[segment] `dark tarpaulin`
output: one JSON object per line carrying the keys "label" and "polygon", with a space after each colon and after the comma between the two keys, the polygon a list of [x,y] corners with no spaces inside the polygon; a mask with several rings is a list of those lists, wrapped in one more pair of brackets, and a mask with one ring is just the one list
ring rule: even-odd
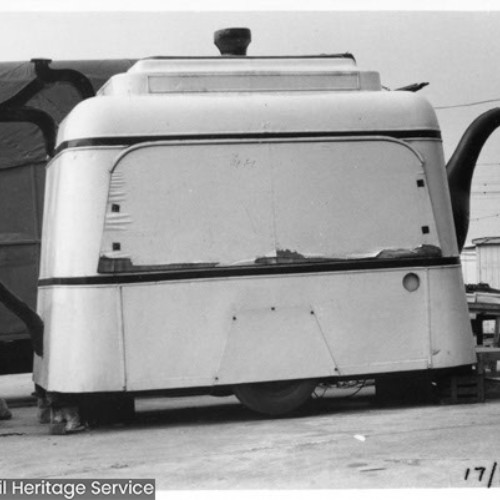
{"label": "dark tarpaulin", "polygon": [[10,63],[0,63],[0,103],[3,103],[17,94],[36,78],[35,69],[33,64],[29,62],[12,62]]}
{"label": "dark tarpaulin", "polygon": [[[37,125],[23,121],[10,122],[0,122],[0,281],[15,293],[31,307],[36,308],[36,290],[44,190],[45,168],[48,157],[43,133]],[[48,114],[57,125],[81,99],[80,93],[69,82],[40,82],[37,78],[34,64],[30,62],[0,62],[0,117],[6,106],[27,106]],[[71,69],[81,73],[89,80],[96,92],[113,74],[126,72],[135,61],[129,60],[94,60],[90,61],[55,61],[50,63],[50,69]],[[1,366],[6,363],[1,351],[6,349],[6,342],[28,337],[24,324],[15,316],[0,305],[0,373],[5,373]]]}
{"label": "dark tarpaulin", "polygon": [[[134,64],[135,60],[122,59],[118,60],[91,60],[69,61],[54,61],[49,64],[50,68],[55,69],[72,69],[78,71],[84,75],[90,80],[95,91],[99,89],[112,75],[125,72]],[[29,62],[0,62],[0,104],[6,101],[14,96],[36,79],[35,67],[33,63]]]}
{"label": "dark tarpaulin", "polygon": [[[37,131],[38,127],[25,124],[21,126],[17,123],[0,123],[0,169],[13,167],[25,164],[27,159],[37,161],[45,161],[46,156],[43,138]],[[81,99],[79,92],[69,83],[65,82],[44,83],[42,88],[27,100],[24,104],[46,113],[58,124]],[[78,71],[87,77],[96,91],[114,74],[126,72],[135,61],[129,60],[97,60],[93,61],[55,61],[49,64],[51,69],[70,69]],[[29,61],[22,63],[0,63],[0,115],[2,105],[24,90],[36,80],[35,65]]]}

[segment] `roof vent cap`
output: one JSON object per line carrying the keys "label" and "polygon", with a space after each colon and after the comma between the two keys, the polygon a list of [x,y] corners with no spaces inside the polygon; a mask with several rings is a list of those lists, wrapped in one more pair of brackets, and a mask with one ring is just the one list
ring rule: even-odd
{"label": "roof vent cap", "polygon": [[219,30],[214,33],[214,43],[219,50],[222,56],[246,56],[247,48],[251,41],[251,30],[247,28],[228,28]]}

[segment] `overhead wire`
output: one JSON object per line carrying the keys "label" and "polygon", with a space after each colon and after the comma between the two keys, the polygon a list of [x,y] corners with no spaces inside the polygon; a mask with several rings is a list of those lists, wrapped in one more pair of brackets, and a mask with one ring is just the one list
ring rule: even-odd
{"label": "overhead wire", "polygon": [[441,106],[434,106],[434,109],[439,110],[453,109],[455,108],[468,107],[500,101],[500,97],[498,98],[494,98],[485,100],[469,102],[470,103],[464,103],[451,105]]}

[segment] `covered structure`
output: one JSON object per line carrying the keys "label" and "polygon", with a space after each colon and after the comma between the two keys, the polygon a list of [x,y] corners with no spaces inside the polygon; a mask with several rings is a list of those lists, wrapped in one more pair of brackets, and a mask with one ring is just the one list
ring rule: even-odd
{"label": "covered structure", "polygon": [[[38,266],[44,191],[45,165],[53,151],[58,125],[75,105],[82,100],[92,96],[114,74],[125,72],[136,61],[130,60],[52,61],[45,59],[35,59],[29,62],[0,62],[0,281],[4,284],[31,307],[35,309],[38,272]],[[24,324],[0,303],[0,373],[31,371],[32,352],[28,333]]]}

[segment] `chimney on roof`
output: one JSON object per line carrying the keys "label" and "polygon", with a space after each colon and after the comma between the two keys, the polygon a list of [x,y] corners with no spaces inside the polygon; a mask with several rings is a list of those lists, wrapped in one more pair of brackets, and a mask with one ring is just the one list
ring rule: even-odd
{"label": "chimney on roof", "polygon": [[219,50],[222,56],[246,56],[247,48],[251,41],[251,31],[247,28],[228,28],[219,30],[214,33],[214,43]]}

